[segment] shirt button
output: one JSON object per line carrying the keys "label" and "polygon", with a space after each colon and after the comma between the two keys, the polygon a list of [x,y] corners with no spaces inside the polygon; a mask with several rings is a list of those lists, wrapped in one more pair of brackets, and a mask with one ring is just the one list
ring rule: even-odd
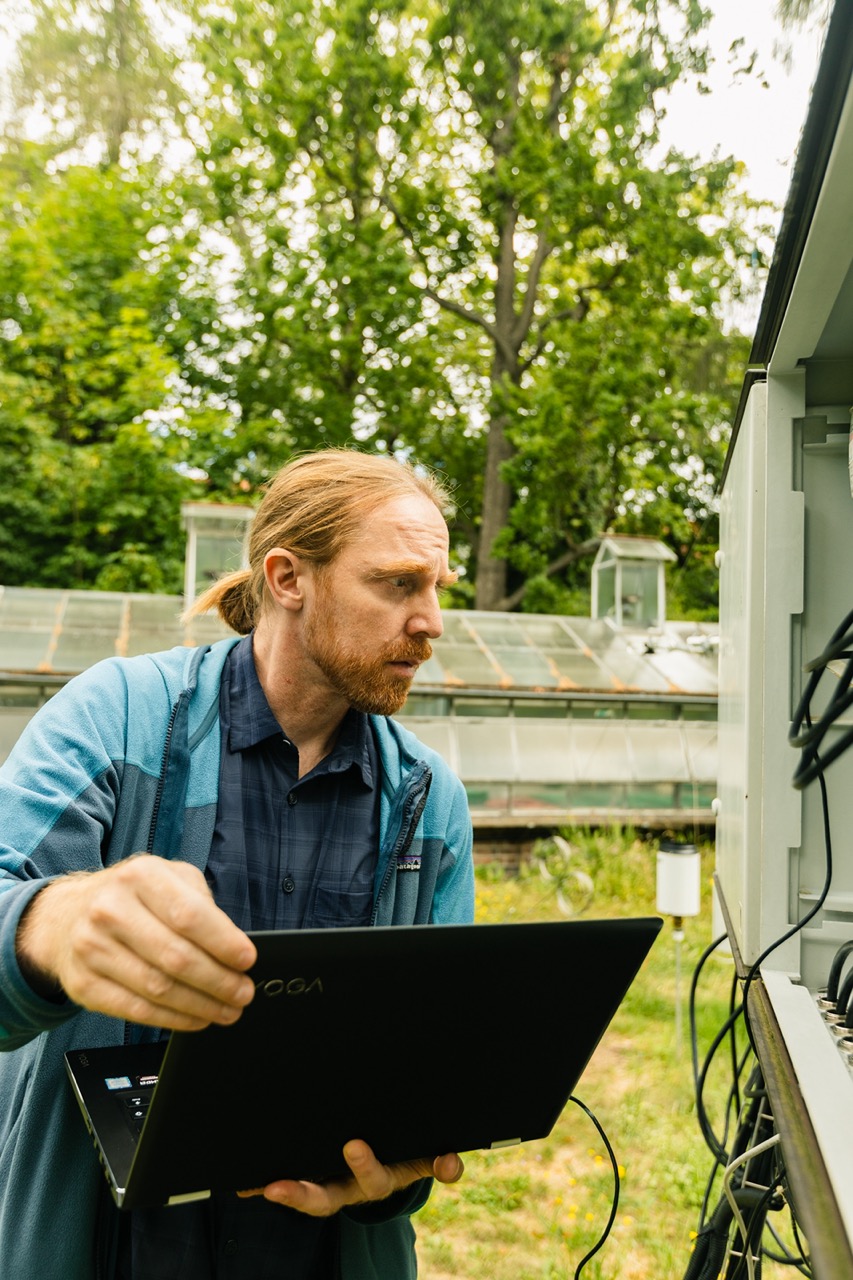
{"label": "shirt button", "polygon": [[233,1257],[238,1251],[238,1241],[234,1238],[227,1240],[224,1246],[224,1254],[228,1257]]}
{"label": "shirt button", "polygon": [[296,805],[297,801],[297,797],[293,791],[290,791],[287,795],[287,803],[292,807]]}
{"label": "shirt button", "polygon": [[285,893],[289,894],[293,892],[295,888],[295,882],[292,877],[288,876],[282,880],[282,888]]}

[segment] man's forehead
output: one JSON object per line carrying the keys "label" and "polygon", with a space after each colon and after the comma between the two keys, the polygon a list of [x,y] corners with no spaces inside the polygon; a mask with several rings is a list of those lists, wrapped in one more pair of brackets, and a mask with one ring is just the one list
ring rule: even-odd
{"label": "man's forehead", "polygon": [[432,501],[419,495],[393,500],[367,513],[353,539],[354,543],[374,540],[379,530],[388,545],[410,548],[414,557],[434,554],[433,548],[446,548],[449,544],[449,535],[446,522],[442,514]]}

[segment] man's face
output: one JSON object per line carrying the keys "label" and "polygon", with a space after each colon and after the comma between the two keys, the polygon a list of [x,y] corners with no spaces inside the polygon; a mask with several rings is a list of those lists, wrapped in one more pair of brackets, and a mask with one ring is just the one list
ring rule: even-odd
{"label": "man's face", "polygon": [[440,636],[442,628],[438,591],[456,579],[448,565],[448,532],[442,515],[428,498],[414,495],[391,501],[367,517],[355,537],[329,565],[314,574],[314,591],[305,616],[303,637],[306,652],[334,691],[358,710],[387,716],[403,706],[418,666],[432,655],[430,639]]}

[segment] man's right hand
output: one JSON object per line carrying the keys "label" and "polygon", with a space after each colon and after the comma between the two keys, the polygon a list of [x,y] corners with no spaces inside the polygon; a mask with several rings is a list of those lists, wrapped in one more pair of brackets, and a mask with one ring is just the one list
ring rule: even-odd
{"label": "man's right hand", "polygon": [[235,1022],[254,996],[254,987],[246,972],[257,959],[251,940],[216,906],[202,873],[190,864],[140,854],[99,872],[73,874],[53,880],[35,895],[22,917],[17,936],[17,953],[21,970],[35,991],[49,999],[63,992],[78,1005],[126,1020],[178,1030],[198,1030],[212,1022],[225,1025]]}

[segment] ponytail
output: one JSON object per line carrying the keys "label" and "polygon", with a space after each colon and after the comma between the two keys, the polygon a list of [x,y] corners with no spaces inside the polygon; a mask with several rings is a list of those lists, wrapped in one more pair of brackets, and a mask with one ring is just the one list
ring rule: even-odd
{"label": "ponytail", "polygon": [[253,598],[253,575],[250,569],[241,569],[222,576],[197,598],[182,615],[182,621],[186,622],[197,616],[216,611],[225,624],[240,635],[247,635],[255,625],[255,602]]}

